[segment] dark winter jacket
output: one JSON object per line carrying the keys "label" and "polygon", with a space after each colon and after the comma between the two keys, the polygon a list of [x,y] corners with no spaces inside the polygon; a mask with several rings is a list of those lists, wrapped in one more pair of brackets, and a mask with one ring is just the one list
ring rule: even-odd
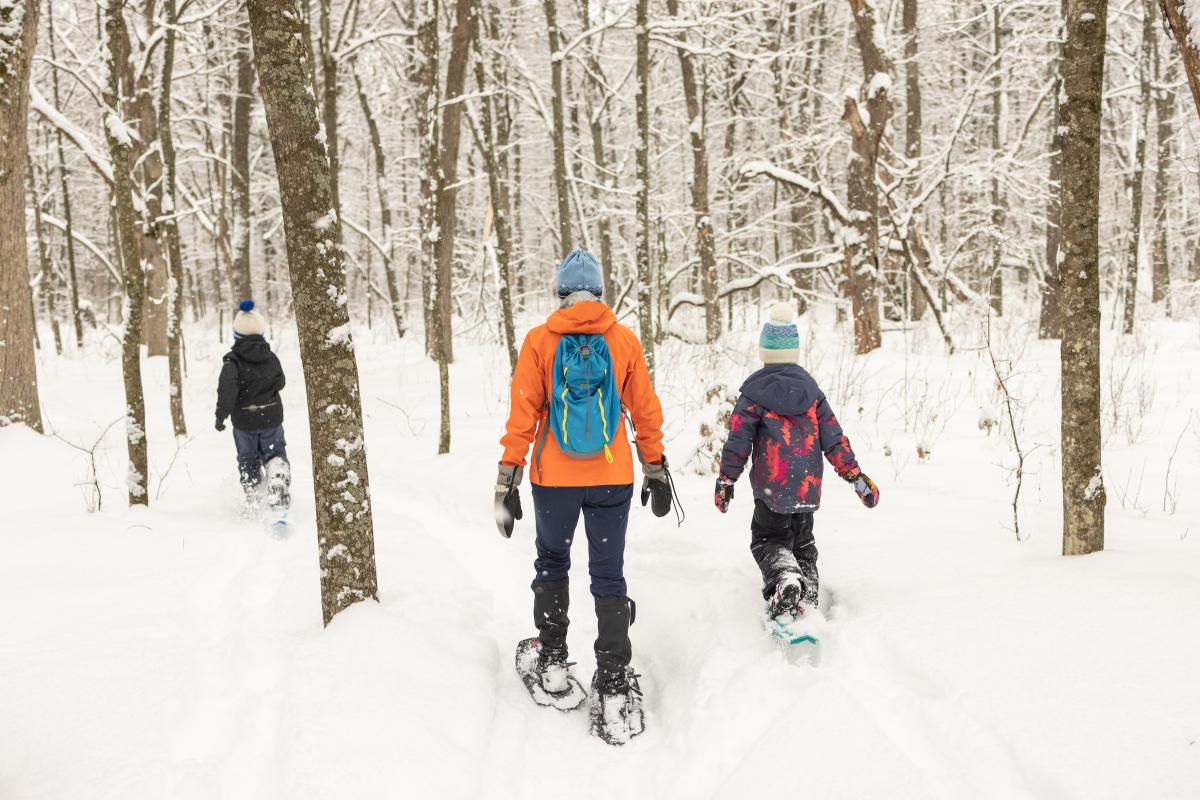
{"label": "dark winter jacket", "polygon": [[225,357],[219,379],[216,416],[219,421],[231,416],[234,427],[240,430],[263,430],[281,425],[283,421],[283,410],[279,392],[285,385],[285,378],[280,362],[262,335],[249,335],[236,341]]}
{"label": "dark winter jacket", "polygon": [[810,375],[798,365],[768,365],[751,375],[740,388],[741,393],[730,419],[730,433],[722,452],[721,476],[735,482],[753,452],[750,480],[755,496],[776,513],[813,512],[819,507],[823,469],[822,453],[841,477],[856,475],[859,471],[855,456],[823,393]]}

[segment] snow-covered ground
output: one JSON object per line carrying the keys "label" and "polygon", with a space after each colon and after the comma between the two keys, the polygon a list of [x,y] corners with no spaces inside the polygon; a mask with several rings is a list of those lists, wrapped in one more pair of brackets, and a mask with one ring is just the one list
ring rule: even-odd
{"label": "snow-covered ground", "polygon": [[[744,483],[725,517],[711,507],[712,478],[691,464],[701,422],[716,414],[705,392],[718,378],[734,389],[753,364],[755,319],[716,350],[664,343],[659,361],[671,456],[688,516],[683,528],[636,508],[629,533],[628,580],[640,613],[631,633],[646,699],[648,731],[625,748],[611,748],[586,735],[586,718],[535,708],[512,671],[513,646],[529,634],[533,524],[527,516],[509,542],[494,531],[490,496],[508,394],[503,349],[461,340],[453,371],[454,452],[437,457],[436,371],[417,344],[363,331],[358,339],[380,575],[380,603],[360,603],[322,630],[303,391],[293,331],[274,337],[292,381],[285,395],[296,499],[294,534],[281,542],[237,517],[232,437],[211,430],[215,383],[224,346],[211,331],[190,330],[186,401],[192,437],[177,448],[170,437],[164,359],[146,364],[152,507],[130,511],[123,500],[124,451],[116,425],[96,451],[103,506],[94,514],[87,456],[66,443],[89,444],[121,413],[120,368],[114,339],[95,337],[86,357],[39,356],[46,422],[64,441],[13,428],[0,430],[0,798],[100,798],[595,797],[1185,798],[1200,793],[1200,421],[1200,331],[1195,324],[1152,323],[1134,342],[1105,336],[1108,542],[1101,555],[1059,557],[1056,346],[1031,339],[1029,326],[997,327],[993,339],[1002,371],[1010,371],[1022,448],[1028,450],[1019,542],[1012,531],[1013,454],[1003,406],[978,328],[958,331],[963,351],[948,359],[934,330],[889,333],[884,351],[855,360],[829,320],[820,318],[804,360],[827,391],[866,469],[882,488],[881,506],[868,512],[839,481],[828,483],[816,530],[831,629],[819,667],[789,664],[758,627],[758,575],[748,552],[750,492]],[[582,547],[577,548],[571,654],[587,682],[594,628]]]}

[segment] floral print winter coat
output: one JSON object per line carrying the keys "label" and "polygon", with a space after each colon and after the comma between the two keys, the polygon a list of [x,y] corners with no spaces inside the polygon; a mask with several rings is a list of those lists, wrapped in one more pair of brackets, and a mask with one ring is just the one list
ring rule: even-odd
{"label": "floral print winter coat", "polygon": [[722,453],[720,471],[723,478],[736,482],[753,454],[750,480],[755,498],[777,513],[815,512],[820,503],[824,456],[843,479],[852,479],[860,473],[855,455],[824,395],[812,377],[801,366],[789,365],[767,365],[750,376],[739,389],[741,393],[730,419],[730,432]]}

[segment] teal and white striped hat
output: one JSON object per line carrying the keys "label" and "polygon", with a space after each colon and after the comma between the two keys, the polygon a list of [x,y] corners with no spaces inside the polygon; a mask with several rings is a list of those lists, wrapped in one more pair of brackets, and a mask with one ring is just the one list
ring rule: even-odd
{"label": "teal and white striped hat", "polygon": [[799,354],[799,336],[792,309],[787,303],[781,302],[773,306],[760,335],[759,346],[761,360],[766,364],[798,364]]}

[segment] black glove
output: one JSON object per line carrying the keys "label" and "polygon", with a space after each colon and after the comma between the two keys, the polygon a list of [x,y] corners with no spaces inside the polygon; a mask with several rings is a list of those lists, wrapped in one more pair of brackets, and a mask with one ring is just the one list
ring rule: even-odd
{"label": "black glove", "polygon": [[672,506],[672,492],[669,480],[669,474],[665,453],[660,464],[643,463],[644,480],[641,489],[641,504],[644,508],[651,499],[651,507],[653,514],[657,517],[662,517],[668,514]]}
{"label": "black glove", "polygon": [[729,505],[734,496],[734,482],[722,475],[718,477],[715,488],[714,497],[714,502],[716,506],[721,513],[726,513]]}
{"label": "black glove", "polygon": [[217,417],[215,423],[215,428],[217,431],[222,432],[226,429],[226,425],[224,419],[220,417]]}
{"label": "black glove", "polygon": [[495,501],[494,508],[497,527],[500,534],[506,538],[510,538],[512,534],[515,520],[520,520],[523,516],[518,489],[523,475],[523,466],[509,466],[500,464],[495,487]]}

